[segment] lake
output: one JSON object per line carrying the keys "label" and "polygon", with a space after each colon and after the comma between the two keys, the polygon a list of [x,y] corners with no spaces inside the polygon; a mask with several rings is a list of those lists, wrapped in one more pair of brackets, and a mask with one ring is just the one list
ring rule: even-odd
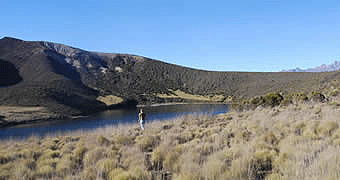
{"label": "lake", "polygon": [[[85,131],[89,130],[93,130],[97,128],[102,128],[106,126],[109,126],[127,123],[138,123],[138,114],[140,107],[132,109],[121,109],[104,111],[90,116],[85,118],[81,118],[74,120],[64,120],[49,122],[30,124],[28,124],[0,129],[0,139],[15,138],[23,138],[27,137],[31,135],[36,135],[43,136],[47,134],[53,134],[81,130]],[[214,115],[222,113],[226,113],[228,110],[228,104],[171,104],[169,105],[165,105],[147,106],[143,107],[146,113],[147,117],[146,123],[154,121],[167,120],[175,118],[182,115],[196,113],[201,113]]]}

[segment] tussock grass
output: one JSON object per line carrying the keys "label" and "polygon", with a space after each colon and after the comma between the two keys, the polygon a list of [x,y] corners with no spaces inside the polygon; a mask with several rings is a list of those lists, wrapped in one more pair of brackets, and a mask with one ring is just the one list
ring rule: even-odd
{"label": "tussock grass", "polygon": [[[281,179],[340,179],[340,132],[339,123],[340,111],[339,106],[333,106],[338,102],[324,103],[315,103],[290,104],[273,108],[269,107],[258,108],[242,112],[238,111],[233,111],[215,116],[200,114],[187,115],[168,121],[147,123],[145,132],[140,130],[138,124],[128,124],[101,128],[90,132],[80,131],[64,134],[51,135],[44,137],[33,136],[23,140],[1,140],[0,147],[0,179],[137,179],[200,179],[204,180],[217,179],[268,179],[272,180]],[[281,97],[273,95],[274,100]]]}

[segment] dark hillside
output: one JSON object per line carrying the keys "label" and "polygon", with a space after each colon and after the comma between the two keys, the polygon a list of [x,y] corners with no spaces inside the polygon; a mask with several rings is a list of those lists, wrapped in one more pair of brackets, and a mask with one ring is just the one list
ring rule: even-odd
{"label": "dark hillside", "polygon": [[[330,79],[338,78],[340,74],[336,72],[326,73],[273,73],[233,72],[219,72],[205,71],[182,67],[150,59],[126,55],[116,55],[108,63],[108,72],[104,77],[106,85],[102,86],[103,89],[125,95],[136,95],[158,93],[167,93],[169,89],[178,89],[191,94],[199,94],[203,95],[216,94],[222,94],[226,96],[248,96],[261,95],[267,92],[279,90],[292,91],[297,92],[312,89],[319,89],[322,84]],[[122,72],[114,72],[114,68],[118,66],[122,68]],[[123,63],[111,65],[118,62],[128,62]]]}
{"label": "dark hillside", "polygon": [[[1,105],[40,106],[48,107],[51,112],[59,113],[63,116],[69,116],[77,114],[85,114],[94,112],[104,108],[104,105],[96,100],[98,92],[88,88],[82,84],[80,82],[70,78],[73,74],[64,74],[63,71],[67,71],[69,67],[68,65],[66,69],[53,60],[51,60],[45,55],[44,50],[47,49],[38,42],[27,42],[11,38],[4,38],[0,40],[0,54],[1,62],[12,65],[6,67],[6,78],[13,79],[11,84],[16,84],[5,88],[0,88],[0,99]],[[2,82],[7,79],[2,78]]]}
{"label": "dark hillside", "polygon": [[1,81],[6,87],[0,88],[0,101],[2,105],[8,104],[21,105],[35,105],[46,106],[53,112],[72,114],[90,113],[106,108],[104,104],[95,99],[99,96],[113,95],[123,98],[125,102],[152,103],[175,101],[184,101],[180,97],[168,99],[157,95],[161,94],[171,94],[173,90],[180,90],[185,93],[193,95],[210,95],[237,96],[247,96],[262,95],[271,91],[278,91],[295,92],[316,90],[321,88],[326,82],[340,78],[339,72],[315,73],[282,72],[278,73],[244,72],[218,72],[198,70],[170,64],[156,60],[133,55],[90,52],[56,43],[24,41],[12,38],[2,38],[0,42],[0,65],[7,70]]}

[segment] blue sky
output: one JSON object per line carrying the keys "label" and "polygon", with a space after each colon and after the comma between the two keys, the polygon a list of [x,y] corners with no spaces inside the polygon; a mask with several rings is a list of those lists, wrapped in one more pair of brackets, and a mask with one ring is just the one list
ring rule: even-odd
{"label": "blue sky", "polygon": [[0,38],[7,36],[19,38],[24,40],[47,41],[62,43],[86,50],[115,53],[126,53],[144,56],[170,63],[206,70],[229,71],[277,71],[299,67],[303,69],[323,64],[329,64],[340,59],[340,1],[306,1],[302,0],[290,1],[260,1],[256,0],[242,1],[200,1],[187,1],[173,0],[169,1],[129,0],[29,0],[1,0],[0,23],[1,21]]}

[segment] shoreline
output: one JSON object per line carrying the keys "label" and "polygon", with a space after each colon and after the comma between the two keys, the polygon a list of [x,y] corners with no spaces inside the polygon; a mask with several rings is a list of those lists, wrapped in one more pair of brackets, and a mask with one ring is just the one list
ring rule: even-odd
{"label": "shoreline", "polygon": [[[62,116],[54,113],[49,112],[48,113],[44,107],[22,106],[15,106],[11,105],[5,106],[1,105],[0,108],[0,129],[12,128],[13,127],[19,127],[22,125],[35,125],[39,124],[59,121],[72,120],[89,117],[89,115]],[[184,102],[182,103],[160,103],[144,105],[138,105],[134,107],[137,108],[150,107],[167,106],[179,105],[202,104],[225,104],[230,105],[226,103],[198,102]]]}
{"label": "shoreline", "polygon": [[151,107],[160,106],[175,105],[182,105],[197,104],[223,104],[230,105],[230,103],[216,102],[176,102],[172,103],[157,103],[153,104],[139,105],[135,106],[138,108],[143,107]]}
{"label": "shoreline", "polygon": [[46,107],[40,106],[27,106],[7,105],[1,105],[0,108],[0,129],[5,128],[13,127],[22,125],[31,124],[36,124],[45,122],[49,122],[70,119],[77,119],[84,116],[75,115],[75,116],[64,115],[60,113],[56,113],[49,111]]}

